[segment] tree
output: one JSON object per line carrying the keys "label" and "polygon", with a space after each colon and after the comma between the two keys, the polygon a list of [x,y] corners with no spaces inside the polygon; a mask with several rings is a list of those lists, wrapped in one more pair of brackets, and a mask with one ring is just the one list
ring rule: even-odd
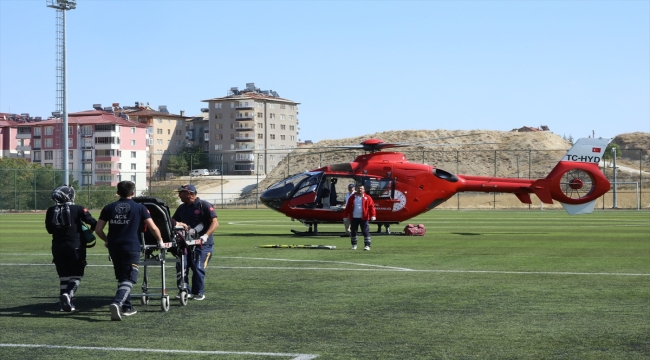
{"label": "tree", "polygon": [[616,149],[616,157],[617,159],[621,157],[621,152],[620,147],[618,144],[614,143],[609,143],[603,155],[603,160],[612,162],[613,160],[613,154],[614,156],[612,149]]}
{"label": "tree", "polygon": [[171,172],[177,174],[183,175],[184,174],[189,173],[189,167],[187,162],[184,156],[180,155],[171,156],[167,165],[167,169]]}

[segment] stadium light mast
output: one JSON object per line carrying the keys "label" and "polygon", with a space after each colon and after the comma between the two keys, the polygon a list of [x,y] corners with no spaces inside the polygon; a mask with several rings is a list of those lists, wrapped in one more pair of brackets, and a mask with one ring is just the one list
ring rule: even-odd
{"label": "stadium light mast", "polygon": [[76,8],[76,0],[47,0],[47,6],[56,9],[57,14],[56,43],[57,41],[56,52],[56,61],[57,79],[56,100],[57,112],[61,113],[62,123],[61,131],[62,141],[62,164],[63,174],[62,185],[68,185],[69,179],[69,157],[67,99],[67,76],[66,72],[67,68],[66,55],[66,11],[71,10]]}

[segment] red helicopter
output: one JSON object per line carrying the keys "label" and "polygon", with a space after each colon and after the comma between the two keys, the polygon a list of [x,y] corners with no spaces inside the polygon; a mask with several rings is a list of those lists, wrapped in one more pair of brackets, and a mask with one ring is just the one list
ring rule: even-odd
{"label": "red helicopter", "polygon": [[523,203],[532,204],[530,194],[534,193],[543,203],[553,204],[553,200],[559,201],[570,215],[589,213],[593,211],[596,200],[610,189],[610,183],[598,167],[610,139],[580,138],[546,177],[539,180],[455,174],[429,165],[409,162],[402,152],[384,152],[380,150],[414,145],[407,143],[386,143],[381,140],[372,138],[364,141],[359,145],[339,148],[359,148],[369,152],[348,163],[334,164],[291,176],[270,186],[260,195],[260,199],[266,206],[310,227],[308,232],[291,231],[299,235],[328,235],[318,232],[318,223],[343,223],[343,201],[348,184],[364,185],[367,194],[374,199],[377,216],[378,234],[383,225],[390,234],[390,224],[397,224],[435,208],[459,192],[512,193]]}

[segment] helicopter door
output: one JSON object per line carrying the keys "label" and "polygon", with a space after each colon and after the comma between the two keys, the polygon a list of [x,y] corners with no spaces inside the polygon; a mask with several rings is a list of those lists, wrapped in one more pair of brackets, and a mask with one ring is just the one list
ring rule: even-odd
{"label": "helicopter door", "polygon": [[302,181],[298,186],[298,190],[296,190],[289,202],[289,206],[293,207],[297,207],[314,208],[317,206],[317,197],[319,186],[321,179],[322,173],[318,173]]}
{"label": "helicopter door", "polygon": [[363,182],[366,192],[369,195],[376,201],[381,200],[389,200],[394,197],[395,181],[391,178],[385,178],[379,179],[365,178]]}

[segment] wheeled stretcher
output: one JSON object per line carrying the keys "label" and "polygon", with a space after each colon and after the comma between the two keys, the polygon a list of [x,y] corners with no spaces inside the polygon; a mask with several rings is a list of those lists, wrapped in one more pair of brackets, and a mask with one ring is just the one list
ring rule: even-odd
{"label": "wheeled stretcher", "polygon": [[[183,256],[195,246],[200,246],[201,239],[194,239],[195,230],[186,231],[181,227],[175,226],[175,221],[171,218],[168,206],[161,199],[150,197],[133,197],[134,201],[143,205],[147,208],[154,222],[159,229],[164,243],[162,248],[158,248],[158,240],[146,229],[140,233],[141,247],[141,258],[140,265],[143,270],[142,294],[131,294],[132,297],[140,297],[142,305],[148,305],[151,298],[161,298],[161,310],[167,312],[170,306],[170,297],[166,285],[165,266],[166,262],[180,263],[180,273],[177,273],[177,278],[183,279],[185,275],[185,263],[187,257]],[[161,287],[149,287],[149,268],[153,266],[160,266]],[[185,306],[188,302],[188,294],[186,284],[181,280],[178,285],[180,305]]]}

